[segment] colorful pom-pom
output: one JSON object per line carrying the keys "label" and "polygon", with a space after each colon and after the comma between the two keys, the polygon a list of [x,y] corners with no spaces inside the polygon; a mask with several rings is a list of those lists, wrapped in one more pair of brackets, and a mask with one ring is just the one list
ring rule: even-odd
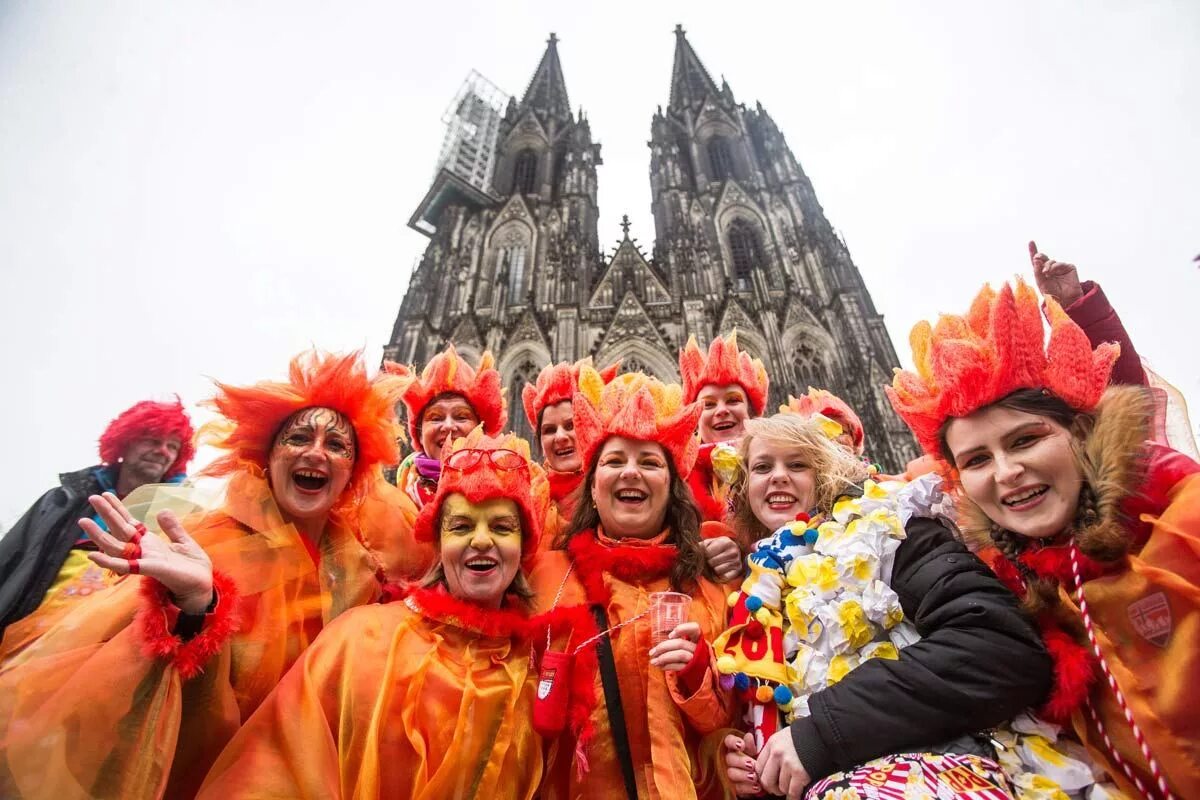
{"label": "colorful pom-pom", "polygon": [[766,685],[762,685],[757,688],[755,698],[758,702],[764,704],[772,702],[774,697],[774,693],[771,686]]}
{"label": "colorful pom-pom", "polygon": [[810,521],[811,517],[808,513],[802,511],[796,514],[795,519],[798,521],[806,523]]}
{"label": "colorful pom-pom", "polygon": [[739,672],[734,676],[735,686],[738,690],[744,690],[750,687],[750,678],[745,672]]}
{"label": "colorful pom-pom", "polygon": [[733,656],[726,654],[719,657],[716,664],[718,672],[725,674],[731,674],[737,671],[737,662]]}
{"label": "colorful pom-pom", "polygon": [[780,684],[776,687],[773,694],[775,702],[782,707],[790,704],[793,698],[793,694],[788,686]]}
{"label": "colorful pom-pom", "polygon": [[763,605],[762,599],[757,596],[751,595],[747,597],[745,604],[748,611],[753,613],[759,610]]}
{"label": "colorful pom-pom", "polygon": [[736,606],[738,599],[740,595],[740,592],[734,591],[729,594],[726,601],[728,606],[732,608],[732,607]]}
{"label": "colorful pom-pom", "polygon": [[770,610],[766,608],[760,608],[754,615],[754,619],[764,626],[770,625],[771,619]]}
{"label": "colorful pom-pom", "polygon": [[765,627],[758,619],[752,619],[746,626],[744,630],[744,635],[747,639],[755,641],[762,639],[765,634]]}
{"label": "colorful pom-pom", "polygon": [[727,691],[727,692],[733,690],[735,685],[735,679],[733,674],[722,674],[719,678],[719,684],[722,690]]}

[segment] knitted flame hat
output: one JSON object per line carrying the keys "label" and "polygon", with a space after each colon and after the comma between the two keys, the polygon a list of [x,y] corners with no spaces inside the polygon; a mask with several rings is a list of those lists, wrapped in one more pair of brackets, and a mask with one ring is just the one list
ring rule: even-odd
{"label": "knitted flame hat", "polygon": [[[578,390],[579,371],[582,365],[592,366],[592,359],[588,357],[573,364],[566,362],[549,365],[541,370],[534,383],[527,383],[522,390],[522,399],[527,418],[536,435],[540,422],[541,412],[546,408],[564,401],[570,401]],[[605,384],[609,382],[618,374],[620,362],[598,371]]]}
{"label": "knitted flame hat", "polygon": [[783,413],[793,413],[808,418],[818,413],[835,421],[848,433],[852,436],[856,453],[861,454],[864,448],[864,430],[860,418],[845,401],[826,390],[809,387],[806,395],[797,398],[790,395],[787,403],[780,406],[779,411]]}
{"label": "knitted flame hat", "polygon": [[1106,388],[1114,362],[1119,357],[1119,345],[1105,342],[1093,351],[1087,337],[1052,297],[1044,298],[1051,333],[1045,344],[1042,316],[1035,291],[1018,278],[1015,289],[1006,283],[998,293],[986,285],[978,294],[965,317],[944,314],[932,328],[927,321],[918,322],[909,334],[916,371],[896,370],[892,386],[886,388],[891,403],[927,453],[942,459],[937,433],[947,419],[966,416],[1021,388],[1046,389],[1080,412],[1094,409]]}
{"label": "knitted flame hat", "polygon": [[685,478],[690,472],[696,460],[699,444],[696,428],[701,411],[699,404],[683,404],[681,387],[677,384],[665,385],[656,379],[641,373],[627,373],[617,376],[607,384],[594,368],[584,364],[579,370],[579,391],[573,399],[576,439],[585,468],[591,465],[604,441],[614,436],[659,443],[672,460],[680,477]]}
{"label": "knitted flame hat", "polygon": [[421,373],[404,390],[401,398],[408,412],[408,429],[414,446],[420,448],[419,429],[423,412],[428,404],[439,395],[447,393],[461,395],[474,410],[484,428],[484,432],[491,436],[497,435],[507,422],[507,406],[501,387],[501,376],[495,368],[492,354],[485,350],[477,368],[473,368],[457,354],[454,346],[450,343],[445,350],[432,358]]}
{"label": "knitted flame hat", "polygon": [[[443,466],[434,499],[423,506],[414,524],[414,536],[417,541],[430,543],[438,540],[441,510],[446,498],[455,493],[461,494],[472,504],[500,498],[511,499],[517,504],[521,516],[523,561],[535,555],[549,503],[549,488],[543,470],[531,460],[528,442],[512,433],[492,438],[484,434],[482,426],[477,426],[464,437],[458,438],[442,449]],[[477,451],[463,469],[454,468],[455,454],[463,451]],[[504,454],[498,458],[514,463],[495,463],[490,454],[506,450],[515,453],[515,457]]]}
{"label": "knitted flame hat", "polygon": [[205,443],[229,451],[200,472],[218,476],[246,470],[261,475],[267,467],[276,434],[291,415],[306,408],[328,408],[345,415],[355,432],[355,460],[350,481],[332,510],[343,521],[351,520],[353,510],[375,482],[380,464],[394,464],[399,458],[396,436],[399,428],[394,409],[402,382],[384,372],[369,380],[360,350],[342,356],[314,351],[303,352],[290,361],[288,382],[262,381],[247,388],[217,383],[217,394],[205,404],[219,412],[225,419],[204,426]]}
{"label": "knitted flame hat", "polygon": [[194,455],[193,430],[190,419],[177,395],[174,402],[141,401],[122,412],[109,423],[99,439],[99,453],[102,463],[109,465],[116,464],[123,456],[128,445],[136,439],[149,436],[162,438],[174,436],[180,440],[180,449],[177,456],[164,473],[164,478],[170,478],[185,472],[188,463]]}
{"label": "knitted flame hat", "polygon": [[702,388],[707,385],[723,386],[737,383],[742,387],[756,416],[762,414],[766,405],[769,381],[765,368],[761,361],[738,349],[735,330],[725,338],[717,337],[711,343],[706,358],[700,349],[694,336],[690,336],[685,348],[680,352],[679,366],[683,384],[683,398],[688,403],[694,402]]}

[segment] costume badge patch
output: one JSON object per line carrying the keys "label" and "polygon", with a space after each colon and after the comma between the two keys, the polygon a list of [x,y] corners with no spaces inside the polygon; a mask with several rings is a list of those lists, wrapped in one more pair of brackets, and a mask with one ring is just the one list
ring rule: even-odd
{"label": "costume badge patch", "polygon": [[553,686],[556,670],[553,668],[545,668],[542,672],[538,686],[537,693],[538,700],[545,700],[550,693]]}
{"label": "costume badge patch", "polygon": [[1173,625],[1170,606],[1164,593],[1159,591],[1131,603],[1127,608],[1127,614],[1134,629],[1146,640],[1159,647],[1165,647],[1169,639]]}

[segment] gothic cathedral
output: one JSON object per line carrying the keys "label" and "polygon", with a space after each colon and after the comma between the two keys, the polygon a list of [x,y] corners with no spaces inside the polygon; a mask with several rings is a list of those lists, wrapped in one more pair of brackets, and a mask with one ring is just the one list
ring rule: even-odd
{"label": "gothic cathedral", "polygon": [[677,355],[691,333],[706,347],[713,336],[737,329],[739,345],[764,361],[771,379],[770,409],[810,386],[831,389],[856,409],[867,431],[867,453],[887,469],[900,469],[917,453],[912,437],[892,411],[882,391],[898,361],[885,326],[846,247],[827,221],[811,184],[770,115],[759,103],[752,110],[737,102],[727,82],[717,86],[678,26],[668,104],[651,118],[650,177],[656,243],[649,258],[627,234],[610,256],[599,251],[596,167],[603,162],[586,117],[572,113],[554,34],[521,101],[491,110],[481,92],[461,99],[456,123],[472,135],[458,138],[409,224],[432,240],[413,274],[384,355],[388,359],[420,365],[450,341],[472,360],[490,348],[507,387],[511,428],[532,440],[519,400],[522,386],[548,363],[591,355],[601,367],[620,359],[625,370],[642,370],[665,380],[678,380]]}

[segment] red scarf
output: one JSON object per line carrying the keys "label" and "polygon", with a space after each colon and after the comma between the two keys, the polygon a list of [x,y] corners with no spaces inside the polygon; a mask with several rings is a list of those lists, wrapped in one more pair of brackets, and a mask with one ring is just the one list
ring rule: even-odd
{"label": "red scarf", "polygon": [[670,531],[665,531],[652,539],[644,540],[626,538],[615,540],[604,535],[602,531],[587,530],[572,536],[567,547],[573,564],[587,595],[589,602],[595,604],[606,604],[611,596],[603,578],[606,573],[627,583],[640,583],[666,576],[677,561],[678,549],[674,544],[664,544]]}
{"label": "red scarf", "polygon": [[472,602],[453,597],[443,586],[431,588],[417,588],[410,593],[406,601],[422,615],[428,619],[493,638],[523,639],[528,635],[530,622],[527,613],[510,605],[497,609],[485,608]]}

